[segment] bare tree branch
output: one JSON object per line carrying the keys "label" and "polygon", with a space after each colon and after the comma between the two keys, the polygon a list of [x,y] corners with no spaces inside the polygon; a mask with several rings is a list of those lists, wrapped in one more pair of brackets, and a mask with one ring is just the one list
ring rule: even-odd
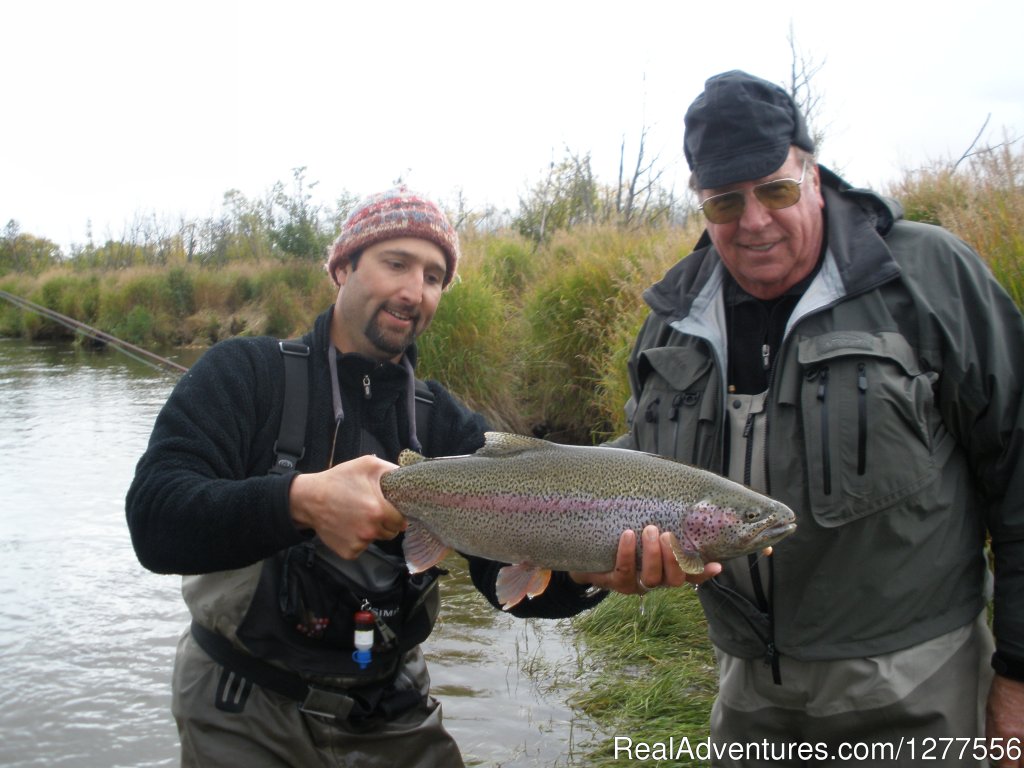
{"label": "bare tree branch", "polygon": [[813,89],[811,84],[813,79],[825,66],[825,59],[820,64],[804,55],[797,46],[793,23],[791,19],[787,39],[791,54],[790,82],[788,84],[788,90],[804,117],[815,146],[815,151],[818,152],[825,138],[825,126],[818,125],[822,110],[823,98],[821,94]]}
{"label": "bare tree branch", "polygon": [[[968,147],[960,157],[951,167],[951,171],[955,171],[960,164],[966,159],[976,153],[973,151],[978,142],[986,129],[991,117],[989,112],[977,134]],[[991,150],[988,146],[984,151]]]}

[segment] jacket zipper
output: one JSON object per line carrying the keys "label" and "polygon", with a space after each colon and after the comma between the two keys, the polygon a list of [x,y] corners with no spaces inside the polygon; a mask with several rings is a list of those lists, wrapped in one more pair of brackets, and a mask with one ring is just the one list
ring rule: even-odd
{"label": "jacket zipper", "polygon": [[[759,563],[761,553],[750,553],[747,558],[754,595],[760,609],[768,615],[770,636],[766,642],[766,660],[771,666],[774,683],[780,684],[781,680],[778,655],[774,641],[774,617],[773,602],[770,594],[772,589],[773,577],[771,560],[769,557],[769,582],[767,595],[762,578]],[[744,465],[744,484],[750,487],[752,479],[753,449],[753,431],[756,413],[751,412],[747,415],[742,435],[746,442]],[[768,485],[767,464],[767,420],[766,422],[766,443],[763,450],[765,465],[765,484]],[[763,417],[767,419],[767,411]]]}
{"label": "jacket zipper", "polygon": [[674,424],[673,431],[673,439],[672,444],[674,450],[678,444],[678,440],[680,424],[679,413],[680,406],[683,401],[683,393],[676,393],[671,403],[671,409],[669,413],[669,421]]}
{"label": "jacket zipper", "polygon": [[655,398],[648,406],[645,412],[645,421],[650,424],[654,425],[653,429],[654,437],[653,454],[659,455],[659,445],[658,414],[657,410],[660,403],[660,398]]}
{"label": "jacket zipper", "polygon": [[[689,391],[675,394],[671,402],[671,407],[668,420],[674,423],[672,446],[678,445],[679,431],[681,422],[680,415],[680,408],[684,406],[691,408],[698,404],[700,397],[694,392]],[[699,466],[699,452],[701,432],[701,424],[697,413],[687,414],[687,419],[695,419],[694,439],[691,453],[690,464]]]}
{"label": "jacket zipper", "polygon": [[746,445],[744,465],[744,484],[750,487],[752,480],[753,442],[751,439],[756,414],[752,411],[748,413],[742,434]]}
{"label": "jacket zipper", "polygon": [[[773,684],[782,685],[781,670],[781,657],[775,642],[774,590],[775,586],[774,559],[770,556],[767,560],[768,566],[768,588],[766,597],[759,577],[756,583],[761,599],[764,603],[768,619],[769,638],[766,644],[766,661],[771,668]],[[786,344],[786,333],[775,354],[769,357],[769,350],[766,344],[763,350],[763,362],[767,365],[768,377],[764,409],[764,443],[763,454],[765,494],[771,496],[772,490],[769,469],[769,437],[772,422],[769,417],[771,410],[771,394],[774,384],[777,363]]]}
{"label": "jacket zipper", "polygon": [[859,363],[857,383],[858,391],[858,445],[857,474],[863,476],[866,471],[867,420],[867,394],[868,384],[866,374],[866,367],[864,363]]}
{"label": "jacket zipper", "polygon": [[672,409],[669,413],[669,419],[675,426],[672,431],[672,443],[673,447],[679,444],[679,408],[683,402],[683,392],[676,392],[672,399]]}
{"label": "jacket zipper", "polygon": [[818,373],[818,379],[817,398],[820,404],[821,438],[823,475],[823,491],[825,495],[831,495],[831,459],[829,449],[829,424],[827,404],[828,384],[828,376],[829,370],[828,366],[823,366]]}
{"label": "jacket zipper", "polygon": [[[771,666],[774,684],[781,684],[780,654],[775,644],[774,587],[774,561],[769,557],[769,580],[768,601],[769,639],[766,645],[766,661]],[[798,323],[810,316],[824,311],[841,301],[845,301],[874,289],[888,281],[891,277],[865,287],[857,294],[847,294],[801,315],[790,318],[789,322],[794,329]],[[766,495],[771,495],[771,486],[768,468],[768,436],[770,425],[768,418],[770,396],[766,394],[765,425],[765,446],[764,455]],[[762,361],[770,363],[768,370],[768,394],[772,389],[776,363],[780,354],[770,355],[771,351],[762,348]],[[828,439],[824,440],[826,471],[826,493],[830,493],[830,459],[828,453]],[[824,407],[824,397],[827,393],[827,367],[823,374],[824,380],[819,387],[819,397]],[[826,439],[828,434],[827,418],[823,408],[822,430]],[[864,414],[865,440],[866,446],[866,377],[864,383]],[[785,346],[785,334],[780,349]]]}

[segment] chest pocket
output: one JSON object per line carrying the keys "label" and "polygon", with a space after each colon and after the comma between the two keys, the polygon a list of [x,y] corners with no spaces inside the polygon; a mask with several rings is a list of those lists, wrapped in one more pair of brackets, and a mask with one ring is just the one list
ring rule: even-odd
{"label": "chest pocket", "polygon": [[639,450],[666,456],[694,465],[706,466],[711,459],[715,433],[716,406],[721,397],[711,361],[707,356],[686,347],[674,346],[648,349],[640,355],[638,375],[642,390],[633,418],[633,430]]}
{"label": "chest pocket", "polygon": [[935,409],[933,387],[937,374],[922,370],[915,353],[903,336],[893,333],[836,332],[798,341],[798,356],[803,376],[799,386],[798,404],[803,418],[809,491],[813,515],[822,526],[834,527],[891,507],[935,480],[940,463],[934,454],[945,432]]}

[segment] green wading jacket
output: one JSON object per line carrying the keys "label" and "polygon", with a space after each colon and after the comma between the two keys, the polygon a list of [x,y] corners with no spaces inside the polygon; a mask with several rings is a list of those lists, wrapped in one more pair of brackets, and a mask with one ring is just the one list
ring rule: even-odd
{"label": "green wading jacket", "polygon": [[[796,511],[799,530],[774,548],[772,578],[761,603],[741,596],[751,594],[748,560],[734,560],[699,590],[714,644],[732,655],[751,658],[778,652],[804,661],[859,657],[903,649],[968,623],[981,611],[987,599],[986,536],[990,534],[995,565],[994,624],[999,656],[1024,665],[1024,325],[1018,310],[973,250],[942,228],[904,221],[898,204],[851,186],[822,168],[829,245],[822,266],[794,310],[770,375],[764,452],[770,494]],[[630,431],[615,444],[657,453],[722,473],[728,399],[725,380],[726,338],[722,291],[724,266],[706,234],[693,251],[644,294],[651,309],[631,357]]]}

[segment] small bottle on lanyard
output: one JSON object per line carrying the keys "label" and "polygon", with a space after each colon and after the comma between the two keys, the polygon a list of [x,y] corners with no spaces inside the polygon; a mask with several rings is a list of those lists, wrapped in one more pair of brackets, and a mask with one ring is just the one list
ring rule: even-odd
{"label": "small bottle on lanyard", "polygon": [[355,650],[352,656],[353,660],[360,664],[360,668],[365,669],[371,661],[371,653],[374,641],[375,616],[370,610],[360,610],[354,613],[354,644]]}

